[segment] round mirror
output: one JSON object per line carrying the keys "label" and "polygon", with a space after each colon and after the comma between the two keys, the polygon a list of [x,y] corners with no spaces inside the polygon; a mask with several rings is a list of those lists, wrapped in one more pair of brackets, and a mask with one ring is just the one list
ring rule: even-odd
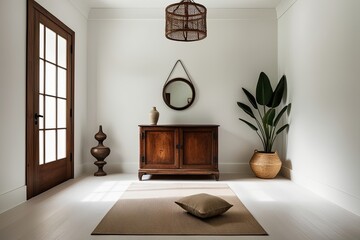
{"label": "round mirror", "polygon": [[185,79],[181,78],[176,78],[171,80],[166,83],[163,89],[163,98],[166,104],[171,108],[175,110],[182,110],[187,108],[193,104],[195,97],[195,90],[193,84],[189,81]]}

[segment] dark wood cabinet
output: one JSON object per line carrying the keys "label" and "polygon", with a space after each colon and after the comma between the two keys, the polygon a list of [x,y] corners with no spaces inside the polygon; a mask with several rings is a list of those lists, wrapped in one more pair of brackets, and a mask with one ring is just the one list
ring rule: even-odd
{"label": "dark wood cabinet", "polygon": [[139,157],[140,159],[138,176],[141,181],[144,174],[192,174],[196,175],[201,174],[214,175],[215,179],[219,180],[218,159],[218,125],[139,125],[140,141],[140,152]]}

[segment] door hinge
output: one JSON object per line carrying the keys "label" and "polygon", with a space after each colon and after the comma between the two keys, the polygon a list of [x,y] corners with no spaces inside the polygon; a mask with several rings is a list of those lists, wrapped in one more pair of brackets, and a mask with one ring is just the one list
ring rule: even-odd
{"label": "door hinge", "polygon": [[73,161],[73,157],[71,152],[70,154],[70,159],[71,163]]}
{"label": "door hinge", "polygon": [[176,147],[178,149],[182,149],[182,145],[181,144],[177,144]]}
{"label": "door hinge", "polygon": [[142,156],[141,159],[142,162],[145,163],[145,156]]}
{"label": "door hinge", "polygon": [[73,45],[70,45],[70,52],[72,55],[73,51]]}
{"label": "door hinge", "polygon": [[143,131],[141,134],[141,138],[144,139],[145,139],[145,133]]}
{"label": "door hinge", "polygon": [[70,109],[70,117],[72,117],[72,109]]}

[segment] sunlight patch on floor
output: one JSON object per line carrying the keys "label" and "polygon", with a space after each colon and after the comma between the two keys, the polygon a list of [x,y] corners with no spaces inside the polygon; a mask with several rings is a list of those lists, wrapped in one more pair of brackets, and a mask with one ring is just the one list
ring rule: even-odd
{"label": "sunlight patch on floor", "polygon": [[[241,189],[246,191],[246,195],[250,197],[252,199],[256,201],[263,202],[272,202],[276,201],[276,200],[263,190],[262,187],[259,186],[259,183],[247,182],[242,184],[241,185]],[[240,187],[235,187],[238,188]]]}
{"label": "sunlight patch on floor", "polygon": [[271,202],[276,200],[270,196],[263,191],[261,190],[250,190],[250,192],[251,196],[255,199],[253,200],[264,202]]}
{"label": "sunlight patch on floor", "polygon": [[126,183],[117,181],[106,181],[102,183],[97,187],[88,195],[81,201],[84,202],[114,202],[118,200],[127,188],[129,184],[130,183]]}

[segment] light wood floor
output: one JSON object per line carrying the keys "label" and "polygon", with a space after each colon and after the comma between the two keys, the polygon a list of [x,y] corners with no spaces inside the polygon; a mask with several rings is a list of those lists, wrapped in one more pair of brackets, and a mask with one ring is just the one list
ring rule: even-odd
{"label": "light wood floor", "polygon": [[[32,240],[50,240],[54,239],[63,240],[114,239],[215,239],[288,240],[360,240],[360,217],[349,212],[337,206],[306,190],[286,179],[280,178],[272,180],[263,180],[251,177],[243,177],[235,175],[222,175],[220,180],[228,184],[267,232],[270,236],[244,236],[240,237],[180,236],[90,236],[92,231],[107,212],[126,189],[131,182],[137,181],[136,174],[116,174],[102,177],[85,176],[65,183],[30,200],[23,204],[0,215],[0,239],[5,240],[19,239]],[[205,178],[172,178],[156,177],[149,181],[179,182],[186,181],[215,182],[214,180]],[[144,221],[152,221],[148,216],[144,216]]]}

